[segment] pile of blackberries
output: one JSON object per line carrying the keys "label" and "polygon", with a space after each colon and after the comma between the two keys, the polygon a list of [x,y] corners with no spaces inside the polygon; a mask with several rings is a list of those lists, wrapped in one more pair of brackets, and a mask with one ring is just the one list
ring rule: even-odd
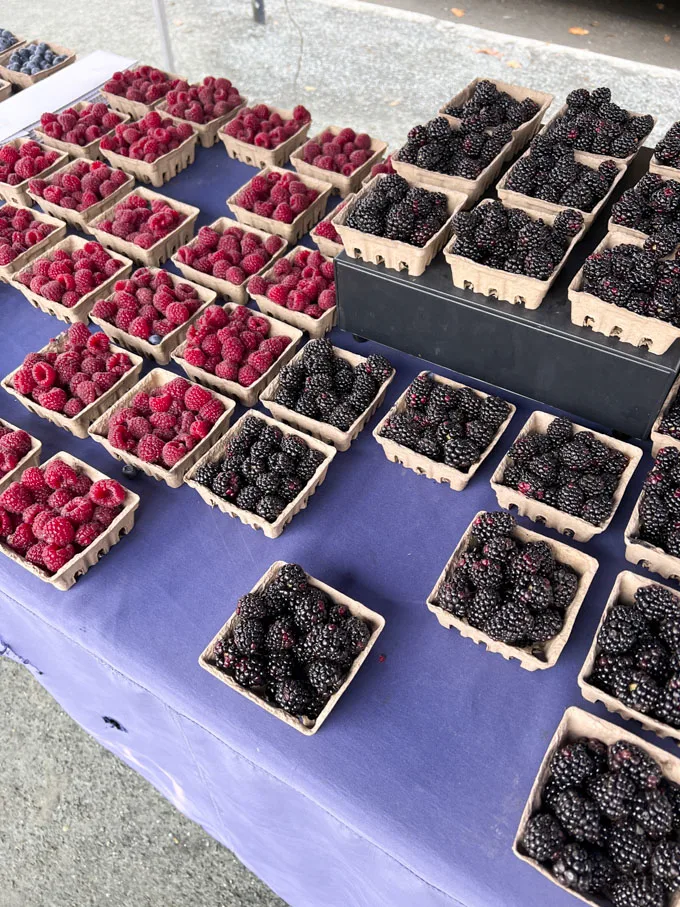
{"label": "pile of blackberries", "polygon": [[507,124],[514,130],[532,118],[539,110],[539,105],[532,99],[528,97],[519,102],[506,92],[499,90],[495,84],[488,80],[481,80],[475,87],[471,97],[460,106],[448,105],[444,112],[448,115],[462,120],[466,131],[475,132]]}
{"label": "pile of blackberries", "polygon": [[661,238],[667,247],[669,242],[677,245],[680,241],[680,182],[673,180],[664,180],[659,174],[648,173],[633,187],[625,191],[620,198],[613,206],[611,216],[614,223],[638,230],[654,238],[656,244]]}
{"label": "pile of blackberries", "polygon": [[508,123],[489,128],[477,123],[468,128],[456,128],[444,117],[437,117],[422,125],[417,125],[409,131],[406,144],[397,152],[396,159],[423,169],[474,181],[500,153],[512,138],[512,127]]}
{"label": "pile of blackberries", "polygon": [[638,535],[641,540],[660,548],[673,556],[680,557],[680,450],[674,447],[668,447],[660,449],[652,468],[645,480],[639,506],[639,528]]}
{"label": "pile of blackberries", "polygon": [[445,194],[410,185],[404,178],[395,173],[381,177],[367,193],[356,201],[347,218],[346,225],[361,232],[422,247],[440,231],[449,218],[448,200]]}
{"label": "pile of blackberries", "polygon": [[680,440],[680,398],[676,392],[676,395],[668,407],[660,422],[659,429],[660,433],[674,438]]}
{"label": "pile of blackberries", "polygon": [[654,151],[654,155],[659,163],[663,165],[677,168],[680,167],[680,122],[676,122],[670,128],[666,134],[656,146]]}

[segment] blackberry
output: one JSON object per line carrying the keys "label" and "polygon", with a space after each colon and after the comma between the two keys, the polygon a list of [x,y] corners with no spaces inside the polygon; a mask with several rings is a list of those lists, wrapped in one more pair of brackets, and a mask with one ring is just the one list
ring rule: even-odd
{"label": "blackberry", "polygon": [[240,652],[246,654],[258,651],[262,647],[264,640],[264,627],[261,620],[255,619],[250,619],[238,618],[233,625],[232,631],[234,643]]}
{"label": "blackberry", "polygon": [[284,500],[279,496],[275,494],[264,494],[262,498],[258,501],[255,512],[264,519],[269,522],[274,522],[285,508],[286,504]]}
{"label": "blackberry", "polygon": [[610,495],[604,494],[592,497],[585,501],[581,513],[581,517],[588,522],[594,525],[600,525],[606,521],[610,515],[613,507],[613,500]]}
{"label": "blackberry", "polygon": [[214,651],[214,659],[215,665],[229,674],[233,674],[233,668],[235,663],[241,656],[232,639],[224,637],[216,643]]}
{"label": "blackberry", "polygon": [[597,843],[600,839],[602,831],[599,812],[594,802],[571,788],[562,792],[555,801],[554,812],[557,819],[567,834],[580,842]]}
{"label": "blackberry", "polygon": [[256,593],[249,593],[239,598],[236,608],[236,614],[243,619],[255,619],[262,620],[268,617],[268,612],[266,600],[263,595]]}
{"label": "blackberry", "polygon": [[608,773],[596,775],[588,784],[588,792],[604,817],[613,822],[619,822],[627,817],[631,812],[633,801],[637,791],[634,780],[629,776],[623,773]]}
{"label": "blackberry", "polygon": [[306,483],[312,480],[317,470],[324,462],[325,458],[322,452],[314,449],[309,449],[302,459],[298,463],[297,473],[300,479]]}
{"label": "blackberry", "polygon": [[472,587],[465,580],[458,582],[447,582],[443,583],[438,592],[437,601],[438,606],[462,619],[466,617],[467,607],[474,594]]}
{"label": "blackberry", "polygon": [[570,483],[558,489],[557,498],[557,507],[564,512],[576,516],[580,516],[584,507],[585,495],[582,489],[575,483]]}
{"label": "blackberry", "polygon": [[500,601],[498,594],[495,590],[488,588],[477,590],[471,600],[468,604],[466,612],[468,623],[474,627],[485,631],[489,623],[498,610]]}
{"label": "blackberry", "polygon": [[298,396],[296,393],[286,388],[279,386],[275,396],[275,402],[284,407],[294,410],[296,409]]}
{"label": "blackberry", "polygon": [[654,878],[644,875],[637,875],[630,878],[617,880],[611,887],[611,896],[614,907],[666,907],[666,898],[662,885]]}
{"label": "blackberry", "polygon": [[553,447],[558,448],[569,442],[572,438],[573,430],[572,422],[564,417],[560,417],[554,419],[547,428],[546,435]]}
{"label": "blackberry", "polygon": [[526,606],[519,602],[506,602],[500,606],[496,612],[491,616],[486,626],[486,631],[492,638],[510,645],[522,643],[530,636],[534,621],[532,614]]}
{"label": "blackberry", "polygon": [[436,438],[441,447],[447,442],[456,439],[464,438],[465,432],[464,424],[460,420],[449,418],[439,424],[436,430]]}
{"label": "blackberry", "polygon": [[659,585],[652,584],[640,586],[635,592],[634,597],[637,607],[648,620],[655,621],[661,621],[667,618],[680,618],[680,599],[669,590]]}
{"label": "blackberry", "polygon": [[378,386],[382,385],[393,373],[394,369],[388,359],[382,355],[372,354],[367,358],[366,362],[362,364],[365,371],[368,375],[372,377]]}
{"label": "blackberry", "polygon": [[554,817],[548,813],[538,813],[531,818],[527,824],[522,841],[524,849],[530,857],[540,862],[554,862],[559,856],[566,842],[565,835],[561,827]]}
{"label": "blackberry", "polygon": [[530,641],[535,644],[539,644],[547,642],[555,637],[562,630],[564,623],[563,618],[560,612],[553,608],[549,608],[541,611],[534,612]]}
{"label": "blackberry", "polygon": [[266,683],[267,669],[265,658],[260,654],[255,652],[250,654],[244,654],[235,660],[233,667],[233,674],[234,678],[239,685],[249,689],[261,687]]}
{"label": "blackberry", "polygon": [[552,776],[561,788],[579,787],[595,775],[596,767],[584,743],[577,742],[566,744],[557,751],[552,758],[550,767]]}
{"label": "blackberry", "polygon": [[658,631],[659,637],[669,648],[672,652],[680,650],[680,619],[676,618],[665,618],[659,625]]}
{"label": "blackberry", "polygon": [[440,447],[436,439],[436,432],[433,430],[426,430],[418,440],[415,448],[417,452],[433,460],[439,460],[441,454]]}
{"label": "blackberry", "polygon": [[486,512],[476,517],[472,524],[473,531],[476,538],[484,542],[501,537],[506,537],[511,536],[517,525],[515,518],[510,513],[503,511],[497,511],[495,512]]}
{"label": "blackberry", "polygon": [[616,695],[625,706],[647,714],[651,713],[659,700],[660,692],[656,683],[649,675],[642,671],[632,671],[628,677],[615,688]]}
{"label": "blackberry", "polygon": [[211,489],[217,496],[230,501],[235,500],[244,483],[236,471],[230,470],[231,471],[218,473],[212,481]]}
{"label": "blackberry", "polygon": [[591,883],[591,890],[595,893],[604,893],[610,889],[612,884],[618,876],[618,874],[612,862],[600,851],[597,850],[592,853],[593,871]]}
{"label": "blackberry", "polygon": [[297,671],[297,662],[292,652],[288,651],[278,651],[268,654],[266,664],[270,680],[277,682],[286,678],[294,677]]}
{"label": "blackberry", "polygon": [[286,678],[275,682],[272,692],[273,700],[277,706],[295,716],[303,716],[312,701],[313,697],[310,687],[306,682],[293,678]]}
{"label": "blackberry", "polygon": [[250,485],[244,488],[238,493],[236,500],[236,505],[241,508],[251,512],[255,512],[257,506],[262,496],[262,493],[258,487]]}
{"label": "blackberry", "polygon": [[620,824],[611,826],[607,844],[608,854],[616,868],[625,875],[646,871],[650,865],[652,846],[643,834],[638,832],[635,824],[626,821]]}
{"label": "blackberry", "polygon": [[275,580],[266,588],[264,593],[270,618],[274,619],[288,614],[291,602],[291,595],[290,591]]}
{"label": "blackberry", "polygon": [[673,826],[673,815],[671,803],[662,791],[657,789],[638,792],[632,803],[632,816],[648,837],[654,840],[658,840],[670,834]]}
{"label": "blackberry", "polygon": [[621,771],[629,774],[641,789],[653,789],[659,786],[662,779],[661,771],[655,761],[636,745],[622,740],[610,746],[609,751],[609,766],[612,771]]}
{"label": "blackberry", "polygon": [[281,483],[280,477],[275,472],[265,472],[257,476],[255,480],[256,486],[265,494],[275,494],[278,490]]}
{"label": "blackberry", "polygon": [[267,651],[272,652],[279,652],[292,649],[295,645],[297,640],[297,634],[295,625],[291,618],[280,618],[273,621],[267,629],[264,640],[264,646]]}
{"label": "blackberry", "polygon": [[345,432],[349,430],[359,417],[360,412],[348,402],[340,404],[333,409],[326,421],[331,425],[337,428],[341,431]]}
{"label": "blackberry", "polygon": [[510,407],[508,403],[501,398],[493,396],[488,396],[482,402],[479,411],[478,418],[483,422],[488,424],[497,430],[507,417],[510,411]]}
{"label": "blackberry", "polygon": [[594,861],[588,850],[578,843],[571,843],[564,846],[557,860],[553,863],[552,872],[558,882],[568,888],[581,893],[587,893],[591,891],[594,868]]}
{"label": "blackberry", "polygon": [[667,526],[670,520],[670,515],[668,509],[659,495],[646,490],[642,497],[639,508],[640,524],[640,537],[644,540],[658,545],[664,541]]}
{"label": "blackberry", "polygon": [[611,655],[624,654],[631,651],[639,634],[641,627],[640,619],[642,615],[635,608],[622,605],[615,605],[608,614],[597,638],[597,643],[601,651]]}
{"label": "blackberry", "polygon": [[519,565],[521,572],[532,574],[542,573],[544,575],[549,575],[554,568],[555,564],[554,556],[550,545],[546,542],[542,541],[526,543],[519,556]]}
{"label": "blackberry", "polygon": [[596,657],[592,673],[588,679],[591,683],[612,694],[625,682],[635,668],[632,656],[622,655],[613,655],[602,653]]}
{"label": "blackberry", "polygon": [[551,582],[547,577],[539,576],[527,576],[521,577],[514,590],[514,596],[528,606],[533,612],[545,610],[552,607],[554,603],[554,596]]}
{"label": "blackberry", "polygon": [[670,671],[670,661],[668,651],[661,643],[657,643],[653,636],[650,644],[639,648],[636,653],[635,658],[637,668],[646,673],[658,682],[663,683]]}
{"label": "blackberry", "polygon": [[486,558],[482,558],[473,562],[470,568],[469,573],[471,581],[478,589],[483,588],[497,588],[503,583],[503,570],[500,564],[493,562]]}
{"label": "blackberry", "polygon": [[651,861],[651,872],[653,877],[660,882],[670,895],[680,886],[680,845],[674,841],[662,841],[655,849]]}
{"label": "blackberry", "polygon": [[463,438],[459,438],[448,441],[444,444],[443,454],[445,464],[465,472],[479,459],[481,453],[477,445],[471,441]]}
{"label": "blackberry", "polygon": [[664,723],[676,728],[680,728],[680,677],[677,674],[670,679],[661,693],[656,709],[656,717]]}
{"label": "blackberry", "polygon": [[351,663],[352,659],[350,647],[350,641],[348,635],[341,626],[334,624],[329,624],[313,628],[302,643],[303,660],[308,662],[312,660],[327,660],[336,664],[345,665]]}
{"label": "blackberry", "polygon": [[220,467],[218,463],[214,462],[210,462],[198,467],[193,477],[196,482],[206,487],[211,488],[214,480],[220,473]]}
{"label": "blackberry", "polygon": [[318,661],[312,661],[307,667],[307,676],[310,684],[317,692],[327,696],[334,694],[340,687],[344,681],[345,671],[337,664],[328,661],[320,660]]}
{"label": "blackberry", "polygon": [[516,554],[518,550],[517,543],[511,538],[507,536],[501,536],[490,539],[483,546],[483,552],[484,556],[500,563],[503,565],[507,563],[512,556]]}
{"label": "blackberry", "polygon": [[552,575],[552,581],[553,599],[556,606],[562,609],[566,609],[573,599],[578,588],[579,578],[573,569],[567,565],[563,564],[556,564],[555,568]]}
{"label": "blackberry", "polygon": [[326,623],[330,616],[330,604],[327,597],[322,591],[312,587],[309,591],[298,596],[292,605],[292,616],[297,627],[303,632],[307,633],[316,626]]}
{"label": "blackberry", "polygon": [[418,449],[420,438],[420,434],[416,426],[407,413],[398,413],[385,422],[380,432],[381,436],[389,439],[402,446],[406,446],[410,449],[414,450]]}
{"label": "blackberry", "polygon": [[342,627],[348,638],[350,651],[356,655],[363,651],[370,640],[371,630],[367,623],[362,619],[356,616],[349,616],[342,626]]}

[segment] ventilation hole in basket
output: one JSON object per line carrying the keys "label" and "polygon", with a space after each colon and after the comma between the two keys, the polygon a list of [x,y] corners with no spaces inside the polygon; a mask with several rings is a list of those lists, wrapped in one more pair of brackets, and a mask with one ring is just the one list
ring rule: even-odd
{"label": "ventilation hole in basket", "polygon": [[614,326],[609,333],[610,338],[611,337],[616,337],[620,336],[622,332],[622,328],[618,326]]}
{"label": "ventilation hole in basket", "polygon": [[573,538],[574,536],[574,532],[571,528],[567,528],[563,530],[563,534],[567,537],[569,538]]}
{"label": "ventilation hole in basket", "polygon": [[490,288],[488,292],[488,296],[492,298],[498,298],[498,290],[494,288]]}
{"label": "ventilation hole in basket", "polygon": [[518,305],[525,305],[526,301],[524,297],[520,296],[516,296],[514,299],[514,303]]}
{"label": "ventilation hole in basket", "polygon": [[545,517],[541,516],[537,516],[535,520],[536,523],[540,525],[545,525],[546,519],[545,521]]}
{"label": "ventilation hole in basket", "polygon": [[591,316],[586,316],[583,320],[582,326],[585,327],[590,327],[592,328],[594,324],[594,320]]}
{"label": "ventilation hole in basket", "polygon": [[508,509],[511,510],[518,510],[518,505],[515,503],[511,503],[508,505]]}
{"label": "ventilation hole in basket", "polygon": [[420,467],[416,467],[416,469],[415,470],[418,475],[423,475],[425,470]]}
{"label": "ventilation hole in basket", "polygon": [[678,582],[680,581],[680,577],[677,575],[673,574],[669,576],[669,578],[670,580]]}
{"label": "ventilation hole in basket", "polygon": [[380,255],[376,255],[376,256],[375,260],[376,264],[384,264],[384,257]]}
{"label": "ventilation hole in basket", "polygon": [[640,342],[638,346],[641,348],[651,349],[653,345],[653,341],[651,339],[647,338],[643,338]]}
{"label": "ventilation hole in basket", "polygon": [[474,286],[472,282],[464,279],[463,284],[464,289],[473,290],[474,290]]}
{"label": "ventilation hole in basket", "polygon": [[637,566],[647,570],[650,570],[650,563],[643,559],[639,561],[638,562]]}

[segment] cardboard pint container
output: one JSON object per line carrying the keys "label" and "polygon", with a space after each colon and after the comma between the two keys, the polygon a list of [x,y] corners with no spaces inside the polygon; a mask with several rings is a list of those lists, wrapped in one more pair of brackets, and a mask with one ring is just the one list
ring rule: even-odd
{"label": "cardboard pint container", "polygon": [[167,97],[159,101],[155,109],[163,116],[167,117],[178,123],[187,122],[192,126],[198,136],[201,146],[207,148],[211,147],[219,141],[219,130],[228,122],[235,117],[238,113],[247,103],[246,99],[242,99],[240,103],[225,115],[215,118],[205,123],[198,123],[169,113],[167,109]]}
{"label": "cardboard pint container", "polygon": [[[78,144],[50,137],[40,126],[36,126],[34,130],[40,142],[68,155],[72,158],[85,158],[92,161],[103,159],[100,144],[102,138],[112,134],[115,130],[114,126],[101,136],[82,146]],[[68,106],[79,113],[84,109],[90,107],[93,102],[81,101]],[[121,124],[130,121],[130,116],[115,111],[121,118]]]}
{"label": "cardboard pint container", "polygon": [[[142,183],[151,184],[158,189],[194,162],[196,144],[198,140],[198,134],[195,130],[192,135],[180,143],[178,147],[150,162],[135,159],[107,149],[99,148],[100,154],[109,162],[111,166],[129,173]],[[134,122],[129,125],[135,126]]]}
{"label": "cardboard pint container", "polygon": [[[42,223],[50,224],[54,229],[45,237],[37,243],[18,255],[8,264],[0,267],[0,281],[9,282],[13,274],[20,272],[33,260],[40,257],[47,252],[64,238],[66,233],[66,224],[61,220],[46,213],[24,209],[29,211],[31,218]],[[20,208],[24,206],[12,206]]]}
{"label": "cardboard pint container", "polygon": [[[3,79],[12,83],[23,89],[28,88],[74,62],[76,58],[75,52],[52,42],[45,42],[50,50],[59,55],[66,55],[66,59],[60,63],[53,66],[34,75],[30,75],[7,68],[12,54],[20,47],[19,43],[8,49],[0,56],[0,75]],[[24,45],[29,44],[40,43],[38,39],[20,42]]]}
{"label": "cardboard pint container", "polygon": [[[657,121],[657,117],[652,117],[653,123],[649,133],[644,137],[639,140],[636,150],[628,156],[616,158],[628,165],[633,160],[643,147],[643,141],[652,131]],[[547,134],[553,124],[565,114],[568,106],[565,103],[543,126],[541,130],[541,134]],[[613,154],[597,154],[593,152],[588,152],[601,161],[610,158],[614,158]],[[635,117],[645,115],[629,111],[626,111],[630,117]]]}
{"label": "cardboard pint container", "polygon": [[639,535],[640,527],[640,517],[639,512],[642,493],[636,503],[624,532],[625,552],[626,560],[644,569],[674,581],[680,583],[680,557],[675,556],[668,553],[660,547],[641,539]]}
{"label": "cardboard pint container", "polygon": [[[333,171],[329,171],[308,163],[304,159],[304,145],[297,149],[290,155],[290,162],[299,173],[330,183],[333,187],[333,194],[339,194],[343,199],[359,189],[364,178],[369,174],[372,167],[381,160],[388,146],[385,142],[372,138],[370,148],[370,155],[366,162],[358,167],[348,176]],[[316,142],[324,132],[331,132],[335,137],[343,130],[339,126],[328,126],[309,141]]]}
{"label": "cardboard pint container", "polygon": [[[0,476],[0,492],[4,491],[5,488],[14,481],[18,479],[25,469],[39,464],[42,447],[41,441],[31,435],[31,448],[19,461],[15,467],[4,474]],[[17,431],[24,430],[6,420],[0,419],[0,428],[8,429],[11,431]]]}
{"label": "cardboard pint container", "polygon": [[[106,103],[114,110],[125,114],[129,114],[135,119],[140,119],[149,112],[154,109],[165,100],[165,95],[155,101],[148,103],[138,101],[130,100],[125,97],[106,91],[101,88],[100,92]],[[170,73],[164,73],[168,78],[169,82],[178,80],[185,81],[182,76]],[[140,65],[128,68],[135,69],[139,69]]]}
{"label": "cardboard pint container", "polygon": [[[268,149],[262,148],[226,134],[223,126],[218,129],[218,137],[223,143],[229,157],[259,169],[271,167],[283,167],[288,161],[292,152],[306,141],[311,121],[307,121],[298,131],[274,148]],[[284,122],[288,121],[293,119],[293,111],[267,105],[270,111],[279,114]]]}
{"label": "cardboard pint container", "polygon": [[[10,204],[29,208],[33,206],[33,199],[28,191],[30,177],[13,186],[8,183],[0,181],[0,198]],[[59,152],[56,160],[33,177],[44,179],[68,162],[68,154]],[[28,137],[23,137],[10,140],[0,145],[2,147],[9,145],[19,150],[25,144],[30,141],[35,141]],[[55,150],[37,141],[44,152]]]}

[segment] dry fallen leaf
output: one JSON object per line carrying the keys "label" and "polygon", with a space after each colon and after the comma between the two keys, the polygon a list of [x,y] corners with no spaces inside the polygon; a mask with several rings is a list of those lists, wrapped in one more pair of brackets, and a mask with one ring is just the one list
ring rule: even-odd
{"label": "dry fallen leaf", "polygon": [[665,34],[664,37],[664,41],[665,43],[669,43],[671,42],[671,38],[670,34]]}
{"label": "dry fallen leaf", "polygon": [[316,86],[308,85],[304,85],[304,90],[308,92],[314,92],[317,90]]}
{"label": "dry fallen leaf", "polygon": [[465,10],[460,8],[451,8],[450,11],[454,16],[459,18],[464,16],[465,14]]}
{"label": "dry fallen leaf", "polygon": [[510,61],[506,61],[506,66],[511,67],[509,68],[517,69],[522,68],[522,64],[520,62],[513,60],[508,60]]}
{"label": "dry fallen leaf", "polygon": [[486,55],[500,57],[501,53],[493,48],[489,48],[483,47],[485,48],[476,49],[474,53],[480,54],[484,54]]}
{"label": "dry fallen leaf", "polygon": [[401,99],[396,99],[389,102],[388,101],[388,106],[394,107],[397,106],[401,103]]}
{"label": "dry fallen leaf", "polygon": [[582,36],[590,34],[588,30],[581,27],[572,27],[568,29],[570,34]]}

